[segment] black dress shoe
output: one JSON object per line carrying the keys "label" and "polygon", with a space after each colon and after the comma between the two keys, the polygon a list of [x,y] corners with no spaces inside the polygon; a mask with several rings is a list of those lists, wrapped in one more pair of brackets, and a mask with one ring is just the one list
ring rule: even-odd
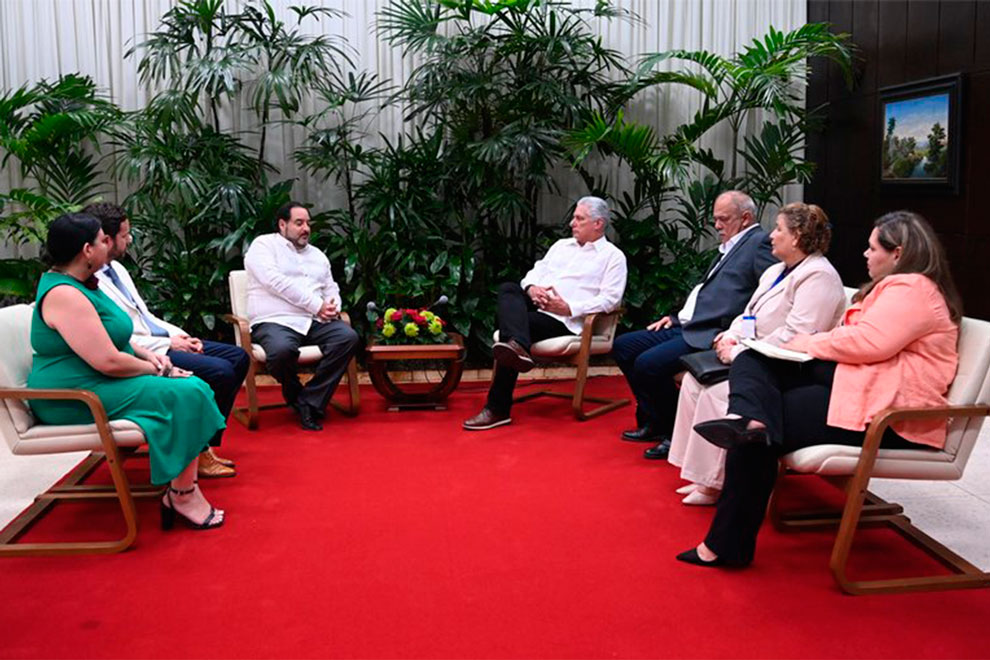
{"label": "black dress shoe", "polygon": [[644,458],[651,460],[658,460],[665,459],[668,457],[671,446],[671,440],[668,438],[664,438],[657,446],[649,448],[644,451]]}
{"label": "black dress shoe", "polygon": [[714,560],[708,561],[703,560],[699,555],[696,548],[692,548],[677,555],[676,554],[676,559],[680,561],[700,566],[709,567],[714,567],[725,566],[728,564],[720,558],[716,557]]}
{"label": "black dress shoe", "polygon": [[648,424],[636,429],[622,431],[621,439],[633,442],[649,442],[653,443],[662,441],[667,437]]}
{"label": "black dress shoe", "polygon": [[709,442],[724,449],[729,449],[739,446],[750,444],[770,445],[765,428],[748,429],[747,426],[750,420],[741,416],[740,418],[727,418],[708,421],[697,424],[692,428]]}
{"label": "black dress shoe", "polygon": [[313,407],[306,404],[299,404],[298,407],[300,425],[304,430],[313,431],[319,431],[324,428],[317,418],[317,410]]}

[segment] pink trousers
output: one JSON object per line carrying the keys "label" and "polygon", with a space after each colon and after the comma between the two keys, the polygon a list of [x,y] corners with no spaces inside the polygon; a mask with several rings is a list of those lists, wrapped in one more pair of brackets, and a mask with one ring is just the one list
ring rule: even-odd
{"label": "pink trousers", "polygon": [[668,461],[681,469],[680,475],[683,479],[711,488],[722,489],[726,451],[708,442],[693,430],[693,426],[701,422],[723,417],[728,413],[729,382],[725,381],[708,387],[702,386],[690,373],[685,373],[682,380]]}

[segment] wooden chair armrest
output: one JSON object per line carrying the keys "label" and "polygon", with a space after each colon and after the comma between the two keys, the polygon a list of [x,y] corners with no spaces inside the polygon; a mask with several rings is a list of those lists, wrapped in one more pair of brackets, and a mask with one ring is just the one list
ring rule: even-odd
{"label": "wooden chair armrest", "polygon": [[250,328],[250,322],[246,318],[232,314],[225,314],[223,317],[224,320],[234,325],[234,329],[239,335],[241,348],[247,352],[249,356],[252,355],[252,344]]}
{"label": "wooden chair armrest", "polygon": [[586,314],[583,318],[582,332],[582,336],[586,333],[592,333],[595,322],[599,319],[606,319],[610,317],[621,317],[624,313],[624,308],[619,308],[610,312],[595,312]]}
{"label": "wooden chair armrest", "polygon": [[0,399],[8,398],[22,400],[36,399],[65,400],[79,400],[87,403],[91,410],[97,409],[105,415],[101,400],[92,391],[75,389],[35,389],[34,388],[0,388]]}
{"label": "wooden chair armrest", "polygon": [[605,313],[589,313],[584,316],[581,334],[583,338],[586,335],[590,336],[593,331],[594,324],[597,318]]}
{"label": "wooden chair armrest", "polygon": [[864,478],[872,471],[883,434],[890,425],[896,422],[909,419],[931,419],[961,417],[977,417],[990,415],[990,405],[984,404],[974,404],[970,405],[958,405],[923,407],[888,408],[877,414],[868,426],[856,472],[858,477]]}
{"label": "wooden chair armrest", "polygon": [[43,389],[21,388],[0,388],[0,399],[33,400],[43,399],[56,400],[76,400],[84,402],[88,407],[92,415],[105,450],[108,456],[114,455],[116,448],[109,426],[109,422],[102,402],[94,392],[88,390],[74,389]]}

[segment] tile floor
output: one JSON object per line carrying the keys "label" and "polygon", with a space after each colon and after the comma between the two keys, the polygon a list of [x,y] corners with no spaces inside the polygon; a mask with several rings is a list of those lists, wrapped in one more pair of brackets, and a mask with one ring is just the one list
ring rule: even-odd
{"label": "tile floor", "polygon": [[[964,478],[955,482],[914,482],[902,480],[873,480],[871,490],[883,498],[901,503],[914,523],[938,540],[984,570],[990,570],[990,463],[990,423],[984,428],[968,464]],[[82,453],[47,456],[13,456],[5,444],[0,449],[0,529],[31,503],[35,495],[50,486],[86,455]]]}

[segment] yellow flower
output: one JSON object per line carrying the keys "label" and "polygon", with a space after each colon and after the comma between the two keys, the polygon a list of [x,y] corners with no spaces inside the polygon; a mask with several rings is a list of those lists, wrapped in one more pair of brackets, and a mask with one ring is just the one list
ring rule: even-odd
{"label": "yellow flower", "polygon": [[383,327],[381,332],[384,337],[389,338],[396,334],[397,329],[395,325],[391,323],[386,323]]}
{"label": "yellow flower", "polygon": [[387,321],[391,320],[392,316],[392,315],[396,310],[397,312],[396,308],[391,308],[391,307],[387,309],[386,310],[383,317],[386,321]]}
{"label": "yellow flower", "polygon": [[433,312],[427,311],[425,311],[421,313],[421,315],[428,322],[432,322],[436,317],[436,316]]}
{"label": "yellow flower", "polygon": [[404,329],[405,334],[410,337],[417,337],[419,332],[417,324],[410,322],[405,324]]}
{"label": "yellow flower", "polygon": [[430,323],[428,327],[429,332],[434,335],[439,335],[443,329],[442,325],[438,319],[433,319]]}

